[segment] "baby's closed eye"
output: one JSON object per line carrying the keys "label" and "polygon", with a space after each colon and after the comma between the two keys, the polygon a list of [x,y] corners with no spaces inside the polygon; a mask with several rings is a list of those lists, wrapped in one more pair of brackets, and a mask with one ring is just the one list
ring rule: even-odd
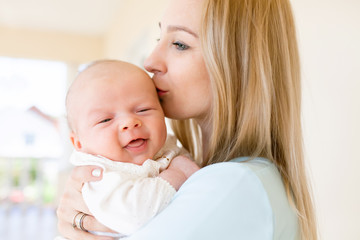
{"label": "baby's closed eye", "polygon": [[108,122],[112,120],[112,118],[106,118],[98,122],[98,124],[104,123]]}

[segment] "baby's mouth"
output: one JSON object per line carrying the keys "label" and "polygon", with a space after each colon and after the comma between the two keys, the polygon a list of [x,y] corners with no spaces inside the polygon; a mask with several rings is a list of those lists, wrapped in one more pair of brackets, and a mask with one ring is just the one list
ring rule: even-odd
{"label": "baby's mouth", "polygon": [[126,148],[137,148],[141,146],[145,143],[146,140],[141,138],[137,138],[139,139],[135,139],[129,142],[126,146]]}

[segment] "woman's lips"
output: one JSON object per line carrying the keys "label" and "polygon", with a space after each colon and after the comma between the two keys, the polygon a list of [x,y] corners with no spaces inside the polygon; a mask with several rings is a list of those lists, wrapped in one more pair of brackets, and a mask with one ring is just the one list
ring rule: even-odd
{"label": "woman's lips", "polygon": [[160,90],[162,89],[157,88],[156,91],[157,89],[157,93],[159,97],[160,97],[166,94],[168,91]]}

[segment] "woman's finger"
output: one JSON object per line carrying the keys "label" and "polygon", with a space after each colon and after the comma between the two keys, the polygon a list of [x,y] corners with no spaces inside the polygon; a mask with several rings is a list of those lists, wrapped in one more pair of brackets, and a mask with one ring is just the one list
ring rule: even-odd
{"label": "woman's finger", "polygon": [[81,193],[83,184],[89,181],[96,181],[101,180],[102,176],[102,169],[98,167],[94,166],[80,166],[73,169],[70,177],[64,188],[64,192],[60,200],[58,210],[57,208],[58,224],[58,228],[60,233],[64,236],[70,239],[108,239],[110,238],[96,236],[91,234],[72,227],[73,222],[76,215],[80,212],[90,215],[84,219],[83,225],[85,229],[92,231],[107,231],[109,230],[96,221],[91,215],[84,201]]}
{"label": "woman's finger", "polygon": [[93,181],[98,181],[102,179],[102,168],[101,168],[97,166],[76,166],[72,171],[70,179],[74,184],[76,184],[74,187],[77,189],[81,190],[83,183]]}
{"label": "woman's finger", "polygon": [[80,189],[76,187],[78,185],[71,178],[65,186],[65,189],[61,198],[59,204],[60,211],[75,211],[80,212],[89,213],[89,211],[83,199],[81,192],[81,187]]}
{"label": "woman's finger", "polygon": [[73,227],[65,222],[59,220],[58,225],[59,232],[61,232],[62,236],[68,239],[73,240],[113,240],[113,238],[101,236],[94,235],[92,234]]}
{"label": "woman's finger", "polygon": [[79,212],[83,212],[87,214],[91,214],[90,213],[85,203],[81,194],[83,184],[89,180],[93,181],[97,181],[102,178],[101,173],[99,177],[93,177],[90,171],[98,170],[102,173],[101,169],[94,166],[83,166],[79,167],[74,168],[68,181],[65,186],[63,194],[60,201],[59,206],[60,210],[58,210],[62,215],[62,211],[66,213],[67,211],[71,213],[74,211]]}
{"label": "woman's finger", "polygon": [[[97,239],[95,240],[102,239],[112,239],[110,238],[96,236],[72,227],[74,220],[75,216],[80,212],[77,210],[70,209],[66,207],[66,200],[62,200],[57,211],[58,219],[58,229],[61,234],[69,239]],[[102,225],[96,221],[94,217],[88,214],[83,220],[83,226],[86,230],[93,231],[103,231],[105,232],[110,230]],[[82,212],[89,214],[86,210],[82,210]]]}

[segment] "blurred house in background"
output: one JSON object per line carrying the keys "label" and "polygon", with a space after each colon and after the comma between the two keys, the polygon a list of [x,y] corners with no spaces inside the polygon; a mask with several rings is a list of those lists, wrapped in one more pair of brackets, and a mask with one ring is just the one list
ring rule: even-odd
{"label": "blurred house in background", "polygon": [[32,107],[26,110],[14,109],[16,108],[3,109],[0,113],[0,156],[14,158],[61,158],[63,151],[63,146],[56,120],[43,113],[36,107]]}

